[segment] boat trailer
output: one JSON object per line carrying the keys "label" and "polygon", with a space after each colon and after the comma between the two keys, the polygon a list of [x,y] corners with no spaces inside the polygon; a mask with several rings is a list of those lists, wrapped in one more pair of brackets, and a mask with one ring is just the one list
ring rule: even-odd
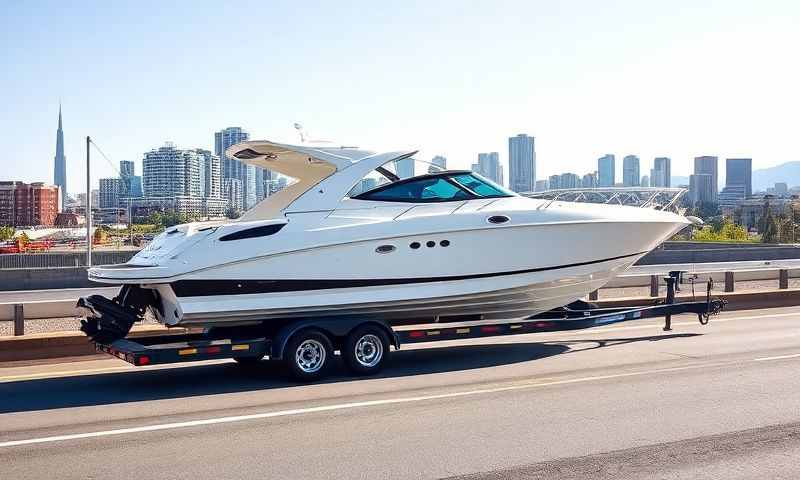
{"label": "boat trailer", "polygon": [[[330,318],[308,319],[289,322],[273,332],[267,333],[257,326],[237,328],[212,328],[200,333],[178,334],[122,338],[102,342],[97,334],[92,337],[97,351],[108,353],[136,366],[231,358],[242,364],[251,364],[263,358],[290,360],[295,355],[283,354],[296,336],[311,330],[328,335],[334,344],[341,344],[348,334],[359,329],[377,327],[385,333],[387,341],[397,349],[404,343],[416,343],[544,332],[577,330],[648,318],[665,317],[664,331],[671,331],[671,316],[684,313],[695,313],[702,325],[708,324],[710,316],[719,313],[724,307],[726,300],[711,298],[713,283],[708,280],[705,299],[677,302],[675,295],[683,272],[675,271],[665,278],[667,292],[665,300],[660,303],[630,307],[598,308],[594,305],[581,301],[518,321],[492,324],[430,327],[422,328],[392,327],[385,323],[355,319]],[[127,309],[103,305],[104,311],[115,313],[107,316],[106,321],[113,327],[113,319],[124,318],[126,325],[130,317],[138,317],[143,313],[137,309]],[[130,295],[136,292],[123,291],[120,295]],[[125,331],[130,328],[124,324],[120,330]],[[97,310],[97,302],[92,302]]]}

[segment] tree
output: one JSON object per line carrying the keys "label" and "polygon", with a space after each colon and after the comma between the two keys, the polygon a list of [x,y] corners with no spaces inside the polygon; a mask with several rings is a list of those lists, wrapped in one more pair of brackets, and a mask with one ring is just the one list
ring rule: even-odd
{"label": "tree", "polygon": [[30,239],[28,235],[24,232],[22,232],[16,237],[18,245],[18,247],[20,251],[24,251],[27,247],[30,242]]}
{"label": "tree", "polygon": [[746,229],[743,226],[734,224],[730,220],[726,219],[721,224],[715,227],[714,225],[707,225],[694,233],[693,239],[699,241],[747,241],[748,238]]}
{"label": "tree", "polygon": [[239,218],[242,214],[242,212],[232,207],[229,207],[225,212],[225,216],[230,219],[234,219]]}
{"label": "tree", "polygon": [[14,237],[15,231],[16,231],[14,227],[8,226],[0,226],[0,241],[6,241]]}
{"label": "tree", "polygon": [[769,210],[768,211],[767,215],[763,218],[761,224],[763,225],[759,229],[761,233],[762,243],[777,243],[779,238],[778,237],[779,233],[777,224],[774,218]]}
{"label": "tree", "polygon": [[103,227],[97,227],[93,235],[93,244],[102,244],[106,242],[108,236],[108,232]]}

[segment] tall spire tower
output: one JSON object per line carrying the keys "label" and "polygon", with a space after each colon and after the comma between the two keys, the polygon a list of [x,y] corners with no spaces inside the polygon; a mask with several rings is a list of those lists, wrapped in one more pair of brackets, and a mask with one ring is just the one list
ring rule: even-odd
{"label": "tall spire tower", "polygon": [[64,143],[62,125],[61,105],[59,105],[58,127],[57,132],[56,149],[54,169],[54,184],[60,187],[61,193],[61,202],[59,212],[64,207],[66,200],[67,193],[66,176],[66,159],[64,153]]}

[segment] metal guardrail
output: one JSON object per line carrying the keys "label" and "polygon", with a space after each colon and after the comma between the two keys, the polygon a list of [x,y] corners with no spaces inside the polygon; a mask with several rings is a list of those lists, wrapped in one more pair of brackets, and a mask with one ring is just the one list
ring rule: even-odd
{"label": "metal guardrail", "polygon": [[[19,269],[52,268],[77,267],[86,266],[86,252],[62,252],[32,253],[0,254],[0,270],[5,269]],[[105,265],[125,263],[138,252],[131,250],[129,251],[96,251],[92,253],[92,261],[93,265]]]}

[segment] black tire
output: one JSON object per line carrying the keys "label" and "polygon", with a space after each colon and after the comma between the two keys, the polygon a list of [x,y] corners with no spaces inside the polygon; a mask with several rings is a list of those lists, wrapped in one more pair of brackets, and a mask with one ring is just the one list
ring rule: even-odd
{"label": "black tire", "polygon": [[305,382],[313,381],[324,377],[328,372],[333,361],[334,348],[330,339],[320,331],[311,329],[298,332],[293,335],[287,343],[283,353],[284,362],[289,373],[294,379]]}
{"label": "black tire", "polygon": [[253,367],[259,365],[264,357],[264,354],[259,356],[252,356],[234,357],[234,360],[240,365],[244,367]]}
{"label": "black tire", "polygon": [[377,325],[365,325],[355,329],[346,338],[342,353],[345,363],[350,371],[357,375],[371,375],[380,372],[385,365],[390,352],[390,346],[388,337],[385,331]]}

